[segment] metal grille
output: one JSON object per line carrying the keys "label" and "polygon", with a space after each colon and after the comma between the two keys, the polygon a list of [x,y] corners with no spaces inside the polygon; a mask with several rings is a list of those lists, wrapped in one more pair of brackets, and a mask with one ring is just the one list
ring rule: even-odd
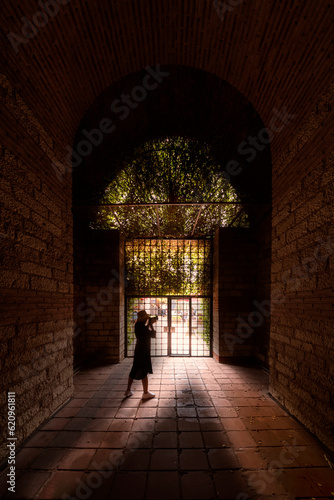
{"label": "metal grille", "polygon": [[139,295],[145,296],[152,295],[186,296],[211,295],[212,283],[211,261],[212,257],[212,238],[206,239],[178,240],[172,239],[167,240],[147,239],[135,239],[126,241],[126,292],[128,296]]}
{"label": "metal grille", "polygon": [[151,340],[151,356],[165,356],[169,354],[173,356],[210,356],[210,298],[206,297],[128,297],[127,302],[127,356],[133,356],[136,341],[135,336],[135,322],[137,318],[137,312],[144,309],[151,315],[158,315],[158,321],[154,327],[156,331],[156,338]]}
{"label": "metal grille", "polygon": [[168,319],[168,299],[159,297],[147,297],[139,298],[127,298],[127,356],[133,356],[135,344],[136,342],[134,326],[137,318],[137,312],[143,309],[150,315],[158,315],[159,319],[157,323],[155,323],[154,328],[156,331],[156,338],[151,340],[151,352],[152,356],[164,356],[168,355],[168,335],[167,331]]}
{"label": "metal grille", "polygon": [[210,298],[198,298],[191,298],[191,356],[210,356],[210,318],[211,314],[210,307]]}

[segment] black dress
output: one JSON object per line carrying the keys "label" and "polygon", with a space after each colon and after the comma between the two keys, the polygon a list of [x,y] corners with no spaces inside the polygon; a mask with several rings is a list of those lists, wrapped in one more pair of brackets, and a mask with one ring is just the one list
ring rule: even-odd
{"label": "black dress", "polygon": [[135,325],[135,334],[137,339],[135,348],[134,355],[133,365],[129,375],[132,379],[140,380],[144,379],[148,373],[153,374],[151,361],[150,350],[152,331],[146,326],[144,322],[137,322]]}

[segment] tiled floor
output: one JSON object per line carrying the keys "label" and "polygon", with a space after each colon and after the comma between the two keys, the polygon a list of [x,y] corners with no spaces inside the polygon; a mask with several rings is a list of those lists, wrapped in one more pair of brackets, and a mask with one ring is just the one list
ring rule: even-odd
{"label": "tiled floor", "polygon": [[[334,472],[326,458],[326,453],[314,438],[280,408],[268,395],[268,375],[260,369],[219,364],[210,358],[153,358],[153,368],[149,388],[156,393],[156,398],[145,402],[141,400],[141,382],[135,382],[135,395],[127,399],[123,397],[131,361],[127,359],[118,365],[94,367],[79,372],[75,377],[75,397],[33,436],[17,456],[17,486],[15,495],[6,493],[3,498],[36,499],[134,499],[208,499],[215,498],[241,500],[252,499],[334,499]],[[5,491],[5,470],[0,479],[1,492]]]}

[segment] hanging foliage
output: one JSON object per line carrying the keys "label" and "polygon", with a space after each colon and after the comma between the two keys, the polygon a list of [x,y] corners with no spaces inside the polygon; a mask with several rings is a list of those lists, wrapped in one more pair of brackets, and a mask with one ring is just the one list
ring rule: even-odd
{"label": "hanging foliage", "polygon": [[184,296],[211,295],[212,291],[211,266],[211,239],[203,240],[175,240],[135,239],[126,241],[125,253],[126,257],[126,272],[127,276],[126,291],[127,295],[179,295]]}
{"label": "hanging foliage", "polygon": [[[136,149],[131,157],[123,160],[116,178],[110,183],[101,201],[102,205],[117,204],[117,206],[99,208],[91,227],[107,229],[118,228],[128,237],[179,237],[212,235],[218,226],[248,226],[246,213],[241,213],[241,206],[236,192],[221,173],[219,165],[212,155],[209,146],[190,139],[175,137],[145,143]],[[220,205],[197,205],[201,203],[228,203]],[[190,203],[193,205],[172,205],[180,203]],[[141,206],[127,206],[130,204],[144,204]],[[158,205],[156,206],[145,206],[149,203]]]}

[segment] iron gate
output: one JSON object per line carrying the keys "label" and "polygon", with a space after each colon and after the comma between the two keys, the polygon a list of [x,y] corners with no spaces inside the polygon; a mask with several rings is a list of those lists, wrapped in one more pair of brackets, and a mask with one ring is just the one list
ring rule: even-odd
{"label": "iron gate", "polygon": [[151,355],[156,356],[211,356],[211,304],[212,282],[212,243],[211,239],[174,240],[138,239],[126,241],[125,248],[126,272],[126,336],[127,356],[133,356],[135,341],[134,326],[138,311],[144,309],[151,315],[158,315],[159,319],[155,326],[157,331],[156,339],[152,339],[151,346]]}

